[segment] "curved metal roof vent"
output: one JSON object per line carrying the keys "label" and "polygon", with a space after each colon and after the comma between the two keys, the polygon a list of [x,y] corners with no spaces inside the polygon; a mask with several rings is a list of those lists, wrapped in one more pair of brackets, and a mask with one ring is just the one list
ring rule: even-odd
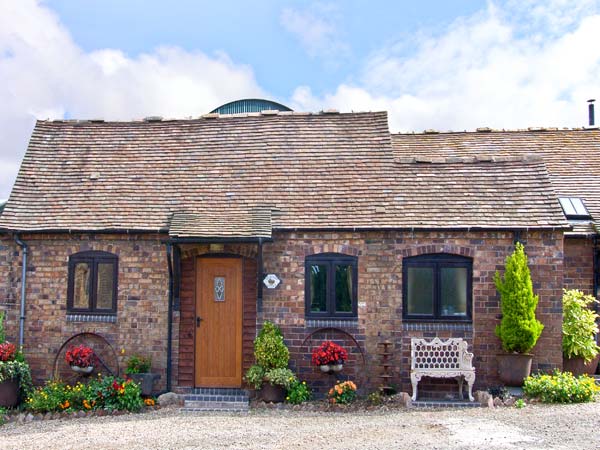
{"label": "curved metal roof vent", "polygon": [[241,99],[243,100],[238,100],[227,103],[211,111],[211,113],[226,114],[238,114],[256,112],[260,112],[266,110],[288,111],[292,111],[289,107],[273,101],[262,99]]}

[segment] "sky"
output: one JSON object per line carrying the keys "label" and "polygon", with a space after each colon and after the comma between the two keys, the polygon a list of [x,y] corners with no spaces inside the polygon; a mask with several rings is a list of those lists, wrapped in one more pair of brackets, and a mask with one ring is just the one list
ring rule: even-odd
{"label": "sky", "polygon": [[388,111],[391,132],[419,132],[426,129],[469,130],[484,126],[502,129],[526,128],[532,126],[579,127],[587,125],[587,99],[600,97],[600,0],[419,0],[321,0],[255,0],[251,1],[151,0],[0,0],[0,199],[8,197],[36,120],[103,118],[107,120],[130,120],[152,115],[174,118],[197,117],[235,99],[260,97],[278,101],[298,111],[317,111],[333,108],[342,111]]}

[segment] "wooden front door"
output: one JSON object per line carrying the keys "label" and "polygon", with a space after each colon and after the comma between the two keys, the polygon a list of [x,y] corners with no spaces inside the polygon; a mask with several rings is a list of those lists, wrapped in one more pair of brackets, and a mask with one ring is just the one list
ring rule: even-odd
{"label": "wooden front door", "polygon": [[195,385],[199,387],[241,387],[242,377],[242,260],[238,258],[199,258],[196,267],[196,325],[195,348]]}

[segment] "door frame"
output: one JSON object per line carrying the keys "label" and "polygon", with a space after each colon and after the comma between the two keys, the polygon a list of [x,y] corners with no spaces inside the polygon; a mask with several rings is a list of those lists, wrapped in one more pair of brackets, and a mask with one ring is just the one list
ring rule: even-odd
{"label": "door frame", "polygon": [[[199,259],[223,259],[227,258],[240,260],[240,309],[239,313],[240,327],[240,331],[239,350],[238,357],[241,363],[241,373],[238,387],[241,387],[243,382],[243,365],[244,363],[243,356],[244,309],[244,274],[245,266],[244,257],[240,255],[232,253],[208,253],[195,256],[194,262],[194,346],[193,387],[207,387],[218,388],[218,386],[200,386],[196,383],[197,367],[196,359],[198,350],[197,345],[197,338],[198,328],[195,324],[195,318],[198,317],[198,297],[199,293],[197,288],[198,284]],[[222,386],[230,388],[232,386]]]}

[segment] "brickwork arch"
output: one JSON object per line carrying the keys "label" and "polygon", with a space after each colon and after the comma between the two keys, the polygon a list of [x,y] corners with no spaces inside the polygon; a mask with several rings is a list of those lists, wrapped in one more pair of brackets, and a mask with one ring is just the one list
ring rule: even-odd
{"label": "brickwork arch", "polygon": [[324,253],[332,253],[343,254],[353,256],[358,256],[360,252],[358,248],[350,245],[333,243],[325,244],[315,244],[307,246],[305,250],[305,256],[307,256]]}
{"label": "brickwork arch", "polygon": [[426,254],[444,253],[464,256],[474,258],[475,252],[473,248],[449,244],[429,244],[427,245],[421,245],[408,248],[402,251],[402,257],[408,257]]}

